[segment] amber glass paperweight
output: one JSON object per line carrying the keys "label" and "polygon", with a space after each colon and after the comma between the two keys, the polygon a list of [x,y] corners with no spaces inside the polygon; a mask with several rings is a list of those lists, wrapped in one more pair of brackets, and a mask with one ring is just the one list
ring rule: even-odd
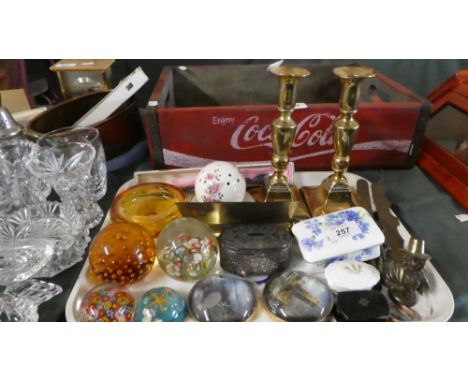
{"label": "amber glass paperweight", "polygon": [[158,261],[164,271],[171,277],[181,280],[199,280],[206,276],[213,268],[216,263],[219,252],[219,248],[217,240],[212,230],[204,223],[192,218],[180,218],[167,225],[161,233],[157,241],[157,255]]}
{"label": "amber glass paperweight", "polygon": [[155,237],[157,237],[166,224],[181,216],[175,203],[185,201],[185,194],[177,188],[171,185],[163,183],[148,183],[134,186],[129,188],[118,195],[114,201],[111,208],[111,219],[115,222],[120,222],[124,221],[131,222],[141,225]]}
{"label": "amber glass paperweight", "polygon": [[127,223],[115,223],[106,227],[98,233],[92,242],[89,251],[89,261],[92,274],[101,282],[107,281],[116,282],[122,284],[128,284],[140,280],[148,274],[152,268],[155,260],[155,247],[153,238],[143,227],[133,223]]}

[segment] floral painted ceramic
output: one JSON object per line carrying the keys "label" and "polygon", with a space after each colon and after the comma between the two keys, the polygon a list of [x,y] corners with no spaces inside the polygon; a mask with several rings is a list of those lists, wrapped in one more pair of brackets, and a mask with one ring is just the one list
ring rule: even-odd
{"label": "floral painted ceramic", "polygon": [[366,260],[370,259],[360,257],[359,252],[369,256],[379,255],[378,246],[384,242],[384,235],[375,222],[366,210],[360,207],[351,208],[306,220],[296,224],[292,227],[292,231],[298,242],[301,253],[306,261],[312,263],[321,262],[325,261],[325,266],[336,260],[350,259],[348,257],[351,253],[354,260]]}
{"label": "floral painted ceramic", "polygon": [[244,199],[246,191],[246,185],[245,180],[236,167],[230,163],[226,162],[218,161],[209,164],[200,171],[196,179],[195,188],[196,199],[200,202],[213,202],[217,201],[230,202],[239,202]]}

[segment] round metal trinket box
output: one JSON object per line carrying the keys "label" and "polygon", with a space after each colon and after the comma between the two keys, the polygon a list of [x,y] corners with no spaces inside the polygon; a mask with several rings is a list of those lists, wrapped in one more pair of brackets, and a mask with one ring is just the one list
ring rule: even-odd
{"label": "round metal trinket box", "polygon": [[255,290],[253,284],[249,281],[236,276],[220,274],[216,274],[199,281],[192,289],[189,295],[188,301],[190,312],[198,321],[209,322],[240,322],[248,320],[254,314],[257,304],[257,300]]}
{"label": "round metal trinket box", "polygon": [[159,321],[168,322],[180,322],[184,321],[187,314],[187,306],[182,296],[171,288],[163,287],[154,288],[146,292],[138,301],[135,308],[134,321],[149,322]]}
{"label": "round metal trinket box", "polygon": [[286,269],[289,263],[292,238],[288,231],[278,226],[266,224],[264,225],[238,225],[224,231],[220,238],[220,263],[222,268],[227,271],[241,276],[268,275]]}
{"label": "round metal trinket box", "polygon": [[265,287],[263,295],[265,304],[267,308],[274,316],[283,321],[324,321],[331,312],[333,305],[333,298],[329,289],[315,277],[299,271],[288,271],[270,280]]}
{"label": "round metal trinket box", "polygon": [[161,233],[157,240],[157,255],[158,261],[163,270],[171,277],[181,280],[198,280],[206,276],[213,268],[216,263],[219,252],[219,246],[216,238],[209,226],[202,222],[193,218],[180,218],[167,225]]}
{"label": "round metal trinket box", "polygon": [[84,297],[79,310],[79,321],[92,322],[125,322],[132,321],[134,311],[135,303],[134,299],[127,289],[117,284],[110,283],[100,285],[90,290]]}

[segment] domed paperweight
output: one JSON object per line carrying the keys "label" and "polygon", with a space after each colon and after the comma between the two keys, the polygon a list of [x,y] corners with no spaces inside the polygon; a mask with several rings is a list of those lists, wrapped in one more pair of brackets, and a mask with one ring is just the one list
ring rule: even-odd
{"label": "domed paperweight", "polygon": [[83,299],[79,311],[79,321],[90,322],[123,322],[132,321],[134,311],[135,303],[134,299],[127,289],[117,284],[110,283],[97,286],[88,292]]}
{"label": "domed paperweight", "polygon": [[171,288],[163,287],[154,288],[146,292],[138,301],[135,308],[134,321],[149,322],[159,321],[166,322],[180,322],[184,321],[187,314],[187,307],[183,297],[181,295]]}
{"label": "domed paperweight", "polygon": [[151,270],[155,260],[155,250],[154,241],[150,233],[141,226],[133,223],[115,223],[106,227],[98,233],[91,243],[89,251],[89,260],[91,272],[95,275],[100,282],[108,281],[123,284],[128,284],[143,279]]}
{"label": "domed paperweight", "polygon": [[283,321],[324,321],[331,312],[333,305],[333,298],[329,289],[315,277],[299,271],[288,271],[269,281],[265,287],[263,295],[266,306],[271,313],[277,318]]}
{"label": "domed paperweight", "polygon": [[206,276],[213,268],[217,260],[219,249],[218,243],[216,238],[209,226],[204,223],[193,218],[180,218],[168,224],[161,233],[157,240],[157,257],[162,269],[171,277],[181,280],[199,280]]}
{"label": "domed paperweight", "polygon": [[255,312],[257,301],[255,290],[253,284],[248,280],[232,275],[217,274],[208,277],[198,282],[192,289],[189,295],[188,300],[189,308],[191,313],[198,321],[211,322],[240,322],[248,320]]}

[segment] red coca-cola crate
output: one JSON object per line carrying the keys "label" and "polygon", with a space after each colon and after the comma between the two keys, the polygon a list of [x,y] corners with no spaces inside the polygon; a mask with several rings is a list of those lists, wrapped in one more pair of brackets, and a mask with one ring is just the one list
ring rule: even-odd
{"label": "red coca-cola crate", "polygon": [[[277,115],[278,82],[265,65],[220,65],[212,66],[164,67],[148,103],[146,111],[146,127],[153,168],[184,167],[198,167],[214,160],[223,160],[235,162],[269,161],[272,154],[270,131],[270,123]],[[430,111],[431,104],[378,72],[376,78],[363,81],[359,110],[356,115],[360,128],[351,159],[351,167],[356,168],[409,167],[414,164]],[[297,100],[298,104],[292,116],[298,126],[291,154],[297,170],[329,169],[333,152],[333,122],[339,114],[338,102],[340,89],[340,80],[332,73],[333,65],[302,65],[312,71],[312,75],[299,84]]]}

